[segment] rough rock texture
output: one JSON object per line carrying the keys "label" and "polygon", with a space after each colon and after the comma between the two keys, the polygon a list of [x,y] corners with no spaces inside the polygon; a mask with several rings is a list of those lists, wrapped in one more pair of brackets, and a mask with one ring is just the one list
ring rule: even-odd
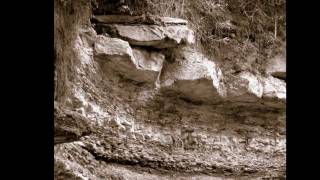
{"label": "rough rock texture", "polygon": [[[238,179],[285,178],[286,146],[285,112],[286,82],[270,74],[247,71],[232,73],[225,71],[216,62],[188,44],[194,35],[189,36],[192,31],[186,24],[167,25],[162,23],[155,25],[137,23],[121,25],[119,21],[110,20],[106,26],[116,27],[116,33],[108,30],[107,34],[100,32],[99,26],[95,26],[90,22],[91,12],[90,2],[86,0],[72,1],[54,0],[55,30],[55,128],[54,165],[55,179]],[[173,20],[181,23],[185,20]],[[173,28],[172,32],[167,28]]]}
{"label": "rough rock texture", "polygon": [[151,46],[157,48],[165,48],[174,47],[181,44],[191,44],[195,43],[195,39],[194,32],[186,26],[178,25],[167,26],[149,25],[123,25],[117,24],[111,25],[107,25],[101,24],[103,25],[98,25],[102,28],[102,32],[106,31],[107,33],[111,33],[115,36],[123,39],[129,42],[130,44],[140,46]]}
{"label": "rough rock texture", "polygon": [[153,19],[152,17],[144,16],[138,16],[118,15],[101,15],[99,16],[95,16],[93,17],[93,21],[96,21],[97,23],[108,24],[154,24],[173,25],[187,25],[188,21],[182,19],[170,17],[157,17]]}
{"label": "rough rock texture", "polygon": [[236,76],[229,77],[227,85],[227,99],[231,101],[238,102],[256,103],[256,106],[264,106],[283,109],[285,108],[286,96],[286,84],[284,81],[274,78],[271,76],[263,77],[259,75],[254,75],[249,72],[242,72]]}
{"label": "rough rock texture", "polygon": [[140,82],[155,82],[162,67],[163,62],[165,58],[163,54],[155,52],[149,52],[145,50],[137,48],[132,50],[128,43],[128,42],[115,38],[111,38],[103,36],[98,36],[96,41],[94,45],[95,53],[95,59],[100,62],[105,67],[105,71],[109,71],[111,69],[130,79]]}
{"label": "rough rock texture", "polygon": [[182,93],[185,98],[193,99],[195,101],[210,101],[214,102],[221,101],[221,97],[225,96],[226,92],[224,86],[221,82],[222,82],[222,73],[220,69],[216,66],[214,62],[207,60],[203,55],[198,53],[193,50],[187,49],[178,49],[173,52],[174,56],[174,63],[167,63],[163,70],[161,74],[161,87],[163,87],[163,91],[174,90]]}

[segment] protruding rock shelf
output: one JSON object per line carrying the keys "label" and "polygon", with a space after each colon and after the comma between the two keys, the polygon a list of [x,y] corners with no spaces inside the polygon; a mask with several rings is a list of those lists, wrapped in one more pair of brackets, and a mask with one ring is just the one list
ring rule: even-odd
{"label": "protruding rock shelf", "polygon": [[111,38],[103,36],[98,36],[95,42],[94,47],[96,57],[100,59],[103,58],[109,59],[113,61],[119,61],[119,63],[122,63],[118,60],[127,61],[131,63],[134,63],[133,59],[132,50],[130,46],[126,41],[116,38]]}
{"label": "protruding rock shelf", "polygon": [[95,16],[92,18],[94,22],[105,24],[154,24],[173,25],[186,25],[189,23],[186,20],[177,18],[169,17],[154,17],[154,18],[146,16],[138,16],[118,15],[101,15],[99,16]]}
{"label": "protruding rock shelf", "polygon": [[156,52],[150,52],[143,49],[137,48],[132,50],[128,42],[115,38],[111,38],[103,36],[98,36],[97,40],[95,44],[95,55],[96,59],[100,61],[104,64],[104,68],[109,69],[116,71],[129,79],[141,82],[155,82],[160,71],[162,67],[162,64],[165,58],[163,54]]}
{"label": "protruding rock shelf", "polygon": [[272,107],[281,108],[285,108],[286,106],[286,83],[280,79],[270,76],[267,78],[263,78],[262,82],[263,86],[263,94],[262,99],[264,100],[265,104]]}
{"label": "protruding rock shelf", "polygon": [[178,25],[170,26],[146,25],[127,25],[115,24],[113,25],[100,25],[101,32],[105,32],[109,34],[113,37],[120,38],[127,41],[132,45],[143,46],[151,46],[157,48],[166,48],[175,47],[179,45],[189,45],[195,43],[195,36],[193,31],[186,26],[182,26]]}
{"label": "protruding rock shelf", "polygon": [[100,34],[107,33],[113,37],[122,39],[128,41],[131,45],[144,46],[151,46],[157,48],[168,48],[175,47],[179,45],[189,45],[195,43],[195,36],[193,31],[187,27],[187,21],[179,18],[163,17],[136,16],[115,15],[106,15],[102,16],[93,17],[93,21],[97,23],[96,26]]}
{"label": "protruding rock shelf", "polygon": [[261,106],[266,106],[276,108],[285,108],[286,90],[286,83],[283,81],[270,75],[268,77],[264,77],[250,73],[245,71],[235,76],[228,76],[224,77],[222,72],[214,62],[209,60],[203,55],[195,51],[188,47],[174,48],[171,50],[173,62],[165,61],[165,55],[159,52],[141,47],[137,47],[131,48],[128,42],[117,38],[112,38],[99,35],[95,43],[95,55],[96,59],[103,62],[105,71],[113,70],[119,73],[128,79],[140,82],[159,83],[163,92],[174,92],[185,99],[193,101],[199,101],[209,103],[227,102],[236,103]]}
{"label": "protruding rock shelf", "polygon": [[140,48],[133,48],[133,54],[139,67],[146,70],[157,72],[156,76],[157,74],[158,76],[158,72],[160,72],[162,67],[163,61],[164,63],[165,57],[163,53],[152,51],[148,51],[144,49]]}
{"label": "protruding rock shelf", "polygon": [[249,72],[242,72],[236,76],[226,78],[227,96],[226,101],[236,102],[251,103],[256,103],[264,106],[268,106],[276,108],[285,108],[286,92],[286,83],[283,81],[275,78],[271,76],[263,77],[258,75],[254,75]]}
{"label": "protruding rock shelf", "polygon": [[262,98],[263,92],[263,86],[259,79],[255,76],[252,74],[248,72],[242,72],[236,76],[228,77],[228,81],[226,84],[228,90],[227,92],[228,96],[227,100],[237,102],[243,102],[252,103],[257,101]]}
{"label": "protruding rock shelf", "polygon": [[198,101],[206,101],[213,102],[220,101],[221,97],[225,96],[225,90],[224,86],[220,82],[222,77],[222,73],[220,69],[216,66],[214,62],[210,61],[201,54],[196,52],[189,49],[184,49],[182,50],[177,50],[175,53],[175,62],[166,64],[161,75],[161,87],[166,90],[170,89],[182,93],[186,98]]}

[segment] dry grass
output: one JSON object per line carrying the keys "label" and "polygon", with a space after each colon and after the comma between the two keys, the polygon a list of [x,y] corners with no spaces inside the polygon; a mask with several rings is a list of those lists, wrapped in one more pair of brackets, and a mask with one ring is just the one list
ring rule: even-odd
{"label": "dry grass", "polygon": [[196,31],[197,39],[197,48],[211,58],[221,63],[221,66],[231,71],[250,70],[260,72],[264,71],[263,67],[267,60],[277,55],[285,52],[285,39],[286,41],[285,20],[286,4],[285,0],[135,0],[131,8],[135,14],[142,14],[149,13],[162,16],[167,16],[183,18],[189,20],[189,26]]}

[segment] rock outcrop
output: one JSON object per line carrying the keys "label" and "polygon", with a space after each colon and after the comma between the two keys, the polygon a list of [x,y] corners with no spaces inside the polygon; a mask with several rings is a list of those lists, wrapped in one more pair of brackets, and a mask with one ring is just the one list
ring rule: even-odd
{"label": "rock outcrop", "polygon": [[137,16],[119,15],[102,15],[98,16],[95,16],[91,19],[95,22],[101,24],[154,24],[173,25],[187,25],[188,21],[182,19],[169,17],[154,17],[154,18],[146,16]]}
{"label": "rock outcrop", "polygon": [[173,52],[175,58],[173,63],[167,63],[161,74],[161,86],[164,91],[172,90],[181,93],[186,98],[195,101],[218,102],[222,100],[226,93],[225,86],[221,83],[223,77],[221,71],[214,62],[210,61],[203,55],[192,50],[184,49],[178,49]]}
{"label": "rock outcrop", "polygon": [[106,71],[111,69],[130,79],[140,82],[155,82],[160,71],[165,57],[163,54],[155,52],[149,52],[145,50],[137,48],[133,49],[129,46],[128,42],[115,38],[111,38],[103,36],[98,36],[97,40],[95,43],[95,58],[102,63]]}
{"label": "rock outcrop", "polygon": [[174,47],[180,44],[192,44],[195,42],[195,38],[193,32],[185,26],[170,26],[164,27],[156,25],[120,25],[100,25],[104,28],[108,30],[105,31],[108,32],[115,33],[116,36],[129,42],[130,44],[140,46],[151,46],[157,48],[165,48]]}
{"label": "rock outcrop", "polygon": [[193,31],[187,27],[187,22],[181,19],[165,17],[156,18],[136,17],[120,16],[117,20],[114,16],[110,15],[108,16],[99,16],[95,17],[95,21],[97,21],[97,28],[100,33],[106,33],[110,34],[115,37],[123,39],[127,41],[132,45],[141,46],[149,46],[157,48],[166,48],[175,47],[179,45],[189,45],[195,43],[195,36]]}
{"label": "rock outcrop", "polygon": [[230,101],[240,102],[255,103],[256,106],[264,106],[284,109],[286,100],[286,83],[283,81],[275,78],[271,76],[265,77],[258,75],[254,75],[249,72],[243,72],[236,76],[229,77],[227,85],[227,99]]}
{"label": "rock outcrop", "polygon": [[[54,149],[55,167],[55,179],[218,179],[229,178],[233,179],[278,178],[285,178],[286,143],[285,134],[286,83],[279,74],[286,72],[272,63],[268,65],[266,74],[247,71],[235,73],[226,73],[215,60],[209,58],[191,45],[196,43],[194,34],[186,20],[176,18],[139,16],[112,15],[94,16],[95,30],[90,22],[90,10],[82,7],[90,6],[88,1],[76,1],[64,4],[55,0],[55,47],[57,53],[55,95],[55,145]],[[73,8],[78,15],[68,16],[68,8]]]}

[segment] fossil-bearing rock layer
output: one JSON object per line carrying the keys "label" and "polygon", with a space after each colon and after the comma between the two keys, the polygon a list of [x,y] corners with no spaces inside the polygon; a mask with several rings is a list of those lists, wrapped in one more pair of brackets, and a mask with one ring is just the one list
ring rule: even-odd
{"label": "fossil-bearing rock layer", "polygon": [[55,41],[55,128],[54,165],[55,179],[208,179],[225,179],[285,178],[286,146],[285,113],[286,105],[285,56],[278,56],[265,63],[266,74],[255,71],[241,71],[233,74],[221,67],[221,62],[215,61],[192,45],[197,43],[195,31],[188,26],[189,22],[184,19],[157,16],[113,15],[97,15],[92,18],[91,4],[88,0],[70,1],[54,0],[55,27],[54,31]]}

